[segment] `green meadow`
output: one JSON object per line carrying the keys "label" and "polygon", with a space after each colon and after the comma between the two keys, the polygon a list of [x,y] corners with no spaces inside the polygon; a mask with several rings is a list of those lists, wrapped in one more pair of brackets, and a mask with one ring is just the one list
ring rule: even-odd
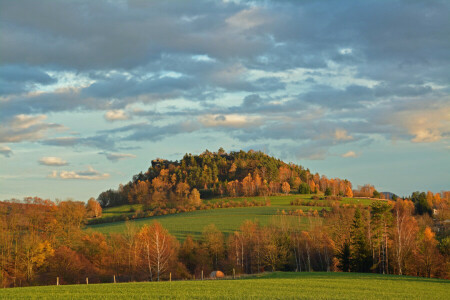
{"label": "green meadow", "polygon": [[228,280],[185,281],[102,284],[55,286],[48,286],[0,289],[0,298],[5,299],[243,299],[383,299],[448,299],[450,287],[450,281],[441,279],[431,279],[402,276],[352,273],[326,273],[322,272],[310,273],[291,273],[278,272],[262,274],[244,279]]}
{"label": "green meadow", "polygon": [[[211,224],[215,224],[224,234],[228,234],[238,230],[242,223],[246,220],[258,221],[261,225],[266,225],[279,218],[276,213],[291,210],[302,209],[303,211],[314,210],[331,209],[329,207],[321,206],[291,206],[290,202],[297,199],[306,200],[310,200],[312,195],[292,195],[287,195],[267,197],[270,200],[271,206],[249,207],[219,208],[215,209],[181,213],[137,219],[131,221],[139,228],[156,220],[162,224],[166,229],[180,240],[184,240],[188,234],[196,238],[200,237],[205,226]],[[89,226],[87,230],[97,231],[105,234],[116,233],[122,233],[126,229],[124,220],[119,222],[98,224]],[[135,210],[141,207],[138,205],[124,205],[117,207],[109,208],[104,210],[104,217],[123,214],[132,215],[130,211],[131,206]],[[287,220],[292,223],[307,228],[310,222],[315,221],[308,217],[286,216]],[[218,198],[205,201],[214,203],[222,200],[227,201],[231,200],[236,201],[252,200],[265,201],[265,197],[240,197],[238,198]],[[366,199],[344,198],[339,203],[369,205],[375,200]],[[324,204],[327,201],[322,200],[311,200],[320,204]]]}

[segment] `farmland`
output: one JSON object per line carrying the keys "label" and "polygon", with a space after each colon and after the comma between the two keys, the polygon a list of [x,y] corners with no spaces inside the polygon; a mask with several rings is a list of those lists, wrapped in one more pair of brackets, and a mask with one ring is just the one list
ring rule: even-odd
{"label": "farmland", "polygon": [[131,283],[57,286],[48,286],[4,289],[0,290],[0,298],[9,299],[16,298],[37,299],[53,299],[60,298],[83,299],[116,299],[120,298],[135,299],[150,298],[169,299],[239,299],[244,297],[249,299],[365,299],[447,299],[450,281],[439,279],[428,279],[404,276],[348,273],[289,273],[278,272],[274,273],[268,273],[240,280],[217,280]]}
{"label": "farmland", "polygon": [[[245,220],[258,220],[261,225],[267,225],[276,217],[277,213],[283,210],[300,209],[306,211],[310,209],[320,210],[324,208],[329,210],[329,207],[321,206],[291,206],[290,202],[297,199],[307,200],[311,200],[311,195],[289,195],[285,196],[275,196],[269,197],[271,206],[253,207],[221,208],[209,210],[204,210],[139,219],[131,221],[138,227],[141,227],[156,220],[162,224],[172,234],[182,241],[187,235],[191,235],[196,238],[200,236],[204,227],[210,224],[215,224],[218,229],[227,234],[237,230]],[[105,234],[114,233],[122,233],[125,229],[125,222],[120,222],[108,223],[89,226],[87,230],[94,230]],[[130,214],[130,208],[139,209],[138,205],[122,205],[124,206],[109,208],[104,211],[105,216],[110,216],[124,214]],[[368,205],[374,200],[366,199],[343,198],[339,203]],[[309,221],[307,217],[288,216],[287,218],[292,222],[299,223],[303,226],[307,227]],[[242,197],[240,198],[230,198],[234,201],[254,200],[259,201],[264,201],[265,197]],[[207,202],[217,202],[223,199],[212,199]],[[325,200],[312,200],[324,204]]]}

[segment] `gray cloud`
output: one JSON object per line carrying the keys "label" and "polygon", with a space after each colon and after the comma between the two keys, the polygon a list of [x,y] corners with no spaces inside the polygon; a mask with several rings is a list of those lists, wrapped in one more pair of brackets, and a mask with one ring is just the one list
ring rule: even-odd
{"label": "gray cloud", "polygon": [[[450,5],[447,1],[338,1],[268,1],[263,3],[211,1],[207,3],[195,1],[171,2],[140,2],[80,1],[61,3],[50,1],[3,2],[0,12],[0,52],[2,56],[0,67],[0,120],[6,120],[23,115],[68,111],[103,111],[107,120],[134,120],[138,123],[101,131],[91,136],[45,138],[46,130],[59,128],[57,124],[44,123],[16,130],[0,125],[0,142],[39,140],[45,145],[72,147],[90,147],[109,151],[119,151],[123,144],[140,141],[158,141],[170,136],[200,131],[225,133],[241,142],[266,140],[273,141],[305,141],[309,147],[326,155],[329,148],[340,143],[358,142],[373,134],[419,142],[439,141],[448,137],[446,110],[448,106],[450,74],[450,20],[448,16]],[[76,78],[86,78],[90,82],[67,84],[58,89],[33,92],[34,87],[64,82],[53,73],[69,72]],[[334,134],[337,129],[346,131],[353,139],[336,141]],[[414,125],[414,120],[419,119],[421,110],[425,112],[423,130]],[[178,105],[178,99],[199,103]],[[301,148],[301,157],[308,157],[308,148]],[[133,105],[149,106],[143,109],[132,110]],[[161,103],[164,109],[156,111],[155,106]]]}
{"label": "gray cloud", "polygon": [[46,145],[52,146],[67,147],[88,147],[100,149],[112,150],[116,150],[116,144],[114,140],[110,136],[103,134],[98,135],[89,137],[76,137],[72,136],[52,138],[50,139],[45,139],[41,141],[41,144]]}
{"label": "gray cloud", "polygon": [[104,154],[107,159],[113,162],[116,162],[120,160],[132,158],[136,158],[136,155],[125,153],[111,153],[103,152],[99,154]]}
{"label": "gray cloud", "polygon": [[9,142],[35,141],[43,138],[49,130],[60,130],[65,128],[62,125],[53,123],[46,123],[47,115],[36,115],[36,116],[20,114],[8,119],[6,119],[4,123],[0,124],[0,143]]}

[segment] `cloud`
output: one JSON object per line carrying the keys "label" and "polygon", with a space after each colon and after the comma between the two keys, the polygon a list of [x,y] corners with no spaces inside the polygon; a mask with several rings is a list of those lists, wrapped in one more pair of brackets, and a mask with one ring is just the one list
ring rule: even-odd
{"label": "cloud", "polygon": [[107,159],[113,162],[117,162],[117,161],[129,158],[136,158],[136,155],[123,153],[101,153],[105,155]]}
{"label": "cloud", "polygon": [[52,84],[57,82],[56,78],[52,77],[40,68],[23,65],[5,65],[0,67],[0,96],[3,95],[15,94],[25,92],[33,89],[39,84],[43,85],[47,85]]}
{"label": "cloud", "polygon": [[94,136],[86,137],[78,137],[70,136],[60,137],[42,140],[40,144],[52,146],[67,147],[83,147],[98,148],[98,149],[114,151],[116,148],[116,144],[113,138],[106,134],[99,134]]}
{"label": "cloud", "polygon": [[59,172],[55,170],[47,177],[52,178],[65,179],[63,180],[70,179],[91,180],[100,180],[109,178],[111,176],[107,173],[102,173],[98,171],[97,171],[90,166],[88,166],[88,170],[82,171],[61,171]]}
{"label": "cloud", "polygon": [[410,141],[417,143],[428,143],[440,141],[444,138],[450,138],[450,105],[447,106],[436,109],[428,109],[417,111],[405,111],[397,113],[396,118],[393,122],[397,122],[407,130],[413,137]]}
{"label": "cloud", "polygon": [[2,145],[0,145],[0,154],[4,155],[6,157],[10,157],[13,153],[10,147]]}
{"label": "cloud", "polygon": [[111,111],[107,111],[104,116],[106,120],[110,121],[125,120],[129,119],[129,117],[124,110],[109,110]]}
{"label": "cloud", "polygon": [[46,123],[43,121],[47,119],[47,115],[36,115],[36,116],[20,114],[11,118],[4,123],[0,125],[0,142],[12,142],[31,141],[35,141],[44,138],[47,131],[52,130],[60,130],[65,128],[62,125],[53,123]]}
{"label": "cloud", "polygon": [[63,166],[68,165],[67,161],[63,160],[62,158],[56,157],[43,157],[39,160],[39,164],[43,165],[52,166]]}
{"label": "cloud", "polygon": [[353,137],[349,135],[348,134],[346,130],[342,129],[336,129],[334,133],[334,139],[338,141],[348,141],[353,139]]}
{"label": "cloud", "polygon": [[261,124],[261,121],[259,117],[254,117],[236,114],[230,114],[226,115],[222,114],[217,115],[205,115],[199,117],[199,121],[206,127],[222,127],[237,128],[241,128],[250,126],[254,126],[256,124]]}
{"label": "cloud", "polygon": [[353,151],[349,151],[341,155],[341,157],[346,158],[355,158],[359,156]]}
{"label": "cloud", "polygon": [[[449,19],[446,12],[450,9],[448,1],[396,2],[365,1],[365,5],[356,5],[351,1],[336,3],[328,1],[271,1],[259,2],[235,1],[188,2],[176,3],[131,1],[126,3],[81,0],[64,4],[47,1],[6,2],[0,11],[0,94],[0,142],[40,141],[42,145],[97,148],[107,153],[126,151],[123,144],[132,142],[135,147],[141,141],[159,141],[167,137],[197,132],[222,133],[242,144],[298,143],[291,149],[301,157],[323,157],[329,154],[328,149],[343,143],[353,143],[374,135],[423,143],[440,142],[449,138],[448,114],[450,43],[448,38]],[[47,137],[49,131],[62,125],[48,123],[38,117],[53,113],[65,112],[90,113],[95,111],[109,121],[134,119],[138,123],[116,128],[103,123],[98,132],[81,132],[79,136]]]}

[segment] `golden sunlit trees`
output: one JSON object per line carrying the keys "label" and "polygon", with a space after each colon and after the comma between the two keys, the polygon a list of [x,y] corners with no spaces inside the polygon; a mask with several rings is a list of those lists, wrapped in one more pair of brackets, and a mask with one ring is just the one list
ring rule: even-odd
{"label": "golden sunlit trees", "polygon": [[178,246],[176,241],[161,225],[161,224],[155,221],[151,225],[147,225],[142,228],[139,233],[139,240],[141,247],[141,255],[147,269],[150,280],[153,281],[153,275],[155,271],[157,281],[160,281],[161,276],[168,270],[171,262],[176,256]]}
{"label": "golden sunlit trees", "polygon": [[345,191],[345,197],[353,198],[351,197],[353,197],[353,193],[352,189],[350,185],[347,185]]}
{"label": "golden sunlit trees", "polygon": [[212,259],[212,263],[213,269],[217,269],[219,265],[219,259],[221,259],[224,253],[224,237],[222,232],[218,230],[214,223],[205,227],[203,231],[202,240],[205,247],[209,252],[210,256]]}
{"label": "golden sunlit trees", "polygon": [[413,253],[418,228],[416,219],[412,215],[414,209],[414,205],[411,201],[407,200],[398,199],[395,204],[394,209],[394,220],[393,243],[395,264],[397,272],[400,275],[404,274],[406,268],[408,268],[407,263],[408,259]]}
{"label": "golden sunlit trees", "polygon": [[282,190],[285,195],[288,195],[290,191],[290,186],[288,182],[283,182],[282,186]]}
{"label": "golden sunlit trees", "polygon": [[91,197],[88,201],[87,205],[86,206],[87,212],[87,216],[91,218],[96,218],[101,217],[102,213],[102,209],[100,203],[95,200],[95,198]]}
{"label": "golden sunlit trees", "polygon": [[440,253],[437,248],[438,242],[435,237],[435,233],[431,229],[430,227],[426,227],[424,231],[420,236],[418,244],[418,251],[420,264],[420,268],[425,276],[430,278],[434,271],[439,267],[439,263],[442,262]]}
{"label": "golden sunlit trees", "polygon": [[201,200],[199,191],[195,188],[191,191],[191,192],[189,196],[189,203],[195,206],[197,206],[201,204]]}

